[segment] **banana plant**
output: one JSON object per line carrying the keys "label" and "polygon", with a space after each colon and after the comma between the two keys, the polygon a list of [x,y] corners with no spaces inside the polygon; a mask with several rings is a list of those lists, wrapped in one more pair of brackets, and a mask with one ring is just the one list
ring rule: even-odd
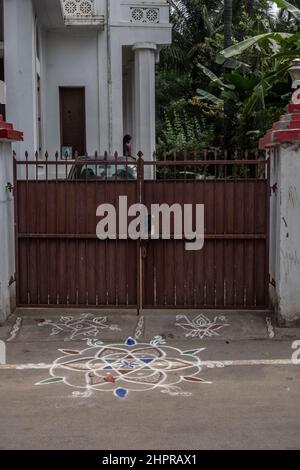
{"label": "banana plant", "polygon": [[[275,84],[283,80],[287,75],[288,70],[291,64],[291,60],[300,56],[300,33],[273,32],[269,32],[248,38],[222,51],[217,58],[217,64],[224,64],[225,61],[235,59],[240,56],[244,55],[253,48],[257,48],[257,52],[261,54],[264,49],[271,52],[268,62],[268,67],[261,71],[256,71],[251,74],[255,77],[261,75],[260,79],[256,81],[250,94],[244,103],[243,112],[245,116],[250,115],[258,105],[264,108],[267,95]],[[287,10],[297,22],[300,20],[300,11],[296,6],[292,5],[284,0],[276,0],[277,7]],[[227,73],[227,78],[230,82],[230,77]],[[241,84],[241,76],[238,83]]]}
{"label": "banana plant", "polygon": [[284,0],[273,0],[277,7],[288,11],[295,19],[300,21],[300,9],[295,6]]}

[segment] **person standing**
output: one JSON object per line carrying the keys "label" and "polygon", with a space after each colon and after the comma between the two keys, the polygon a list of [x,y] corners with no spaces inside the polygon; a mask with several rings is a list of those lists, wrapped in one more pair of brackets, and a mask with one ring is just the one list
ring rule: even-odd
{"label": "person standing", "polygon": [[132,157],[132,150],[131,145],[132,137],[128,134],[124,136],[123,143],[123,155],[126,157]]}

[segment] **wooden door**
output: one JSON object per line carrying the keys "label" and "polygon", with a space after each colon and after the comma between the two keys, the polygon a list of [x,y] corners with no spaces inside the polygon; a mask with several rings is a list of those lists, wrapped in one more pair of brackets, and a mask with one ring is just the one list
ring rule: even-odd
{"label": "wooden door", "polygon": [[61,147],[72,147],[72,152],[78,152],[79,156],[84,154],[86,150],[85,109],[85,89],[82,87],[60,87],[60,105],[61,137]]}

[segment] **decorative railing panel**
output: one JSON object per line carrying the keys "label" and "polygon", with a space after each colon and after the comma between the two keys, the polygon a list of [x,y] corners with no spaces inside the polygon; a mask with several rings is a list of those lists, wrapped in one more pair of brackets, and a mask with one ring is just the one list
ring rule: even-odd
{"label": "decorative railing panel", "polygon": [[142,7],[131,7],[130,10],[130,21],[133,23],[139,22],[146,23],[159,23],[160,19],[160,9],[151,7],[150,8]]}
{"label": "decorative railing panel", "polygon": [[63,13],[65,17],[90,17],[95,15],[95,0],[62,0],[62,3]]}

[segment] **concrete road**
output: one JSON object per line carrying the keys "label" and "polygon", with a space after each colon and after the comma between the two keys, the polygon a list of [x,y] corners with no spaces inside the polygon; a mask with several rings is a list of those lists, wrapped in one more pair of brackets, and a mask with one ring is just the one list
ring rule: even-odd
{"label": "concrete road", "polygon": [[[103,338],[96,343],[95,339],[84,341],[77,336],[72,342],[68,330],[53,334],[53,329],[47,332],[41,324],[37,327],[33,321],[46,320],[37,316],[31,321],[32,335],[24,326],[7,345],[7,364],[0,366],[0,449],[62,449],[129,450],[256,449],[300,449],[300,367],[292,363],[292,346],[297,338],[298,331],[278,331],[274,338],[228,339],[224,330],[216,338],[184,337],[174,339],[156,338],[153,342],[146,338],[145,331],[142,338],[128,340],[127,335],[114,341]],[[6,337],[10,338],[15,322],[10,327],[4,326]],[[63,325],[56,320],[56,328]],[[30,322],[24,323],[29,328]]]}

